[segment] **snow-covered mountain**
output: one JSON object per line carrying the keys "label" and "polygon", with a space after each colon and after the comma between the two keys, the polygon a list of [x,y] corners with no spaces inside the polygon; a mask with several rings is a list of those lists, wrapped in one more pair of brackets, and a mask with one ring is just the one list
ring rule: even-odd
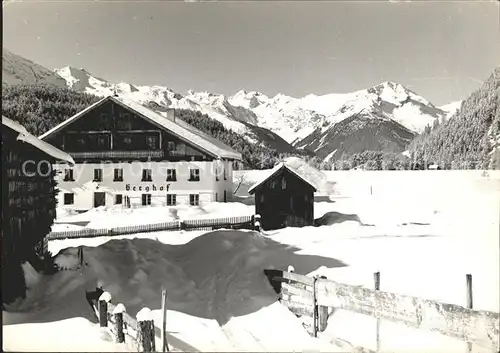
{"label": "snow-covered mountain", "polygon": [[462,102],[462,100],[458,101],[457,101],[438,107],[446,113],[446,120],[450,118],[460,109]]}
{"label": "snow-covered mountain", "polygon": [[68,87],[75,90],[89,93],[99,96],[106,96],[115,94],[127,98],[156,110],[160,113],[165,113],[165,108],[186,109],[201,112],[222,123],[225,127],[243,135],[252,142],[259,143],[263,142],[280,152],[294,153],[296,149],[275,133],[257,124],[257,118],[252,111],[241,107],[231,105],[225,96],[204,92],[189,92],[184,96],[165,86],[137,86],[123,82],[113,84],[103,79],[95,77],[85,70],[71,67],[65,67],[54,71],[66,80]]}
{"label": "snow-covered mountain", "polygon": [[182,95],[164,86],[136,86],[124,82],[113,84],[103,79],[95,77],[85,70],[68,67],[54,71],[65,79],[69,88],[102,96],[118,93],[142,104],[154,104],[158,110],[165,108],[179,108],[200,111],[219,121],[227,128],[244,135],[255,142],[265,142],[282,152],[292,152],[294,147],[315,153],[322,158],[331,158],[340,154],[369,149],[403,150],[409,141],[437,119],[441,120],[448,116],[449,112],[435,106],[427,100],[399,84],[392,82],[385,82],[367,89],[345,94],[310,95],[300,98],[296,98],[280,94],[270,98],[261,92],[241,90],[229,97],[219,94],[189,91],[186,95]]}
{"label": "snow-covered mountain", "polygon": [[27,59],[15,54],[4,48],[2,49],[2,83],[11,85],[18,84],[34,84],[38,83],[43,84],[53,84],[62,87],[66,86],[66,81],[50,70]]}

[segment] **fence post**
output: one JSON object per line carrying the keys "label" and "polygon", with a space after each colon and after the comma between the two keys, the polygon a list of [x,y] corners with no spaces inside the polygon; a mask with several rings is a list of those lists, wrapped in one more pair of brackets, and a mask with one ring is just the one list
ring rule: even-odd
{"label": "fence post", "polygon": [[107,303],[111,301],[111,295],[107,292],[103,292],[99,298],[98,302],[99,312],[99,321],[100,327],[107,327],[107,323],[108,319],[107,316]]}
{"label": "fence post", "polygon": [[116,341],[118,343],[124,343],[125,341],[124,329],[123,314],[126,310],[124,305],[120,303],[114,308],[113,313],[115,323]]}
{"label": "fence post", "polygon": [[[468,309],[473,309],[473,300],[472,281],[472,275],[470,274],[466,274],[466,304]],[[472,343],[468,342],[467,343],[467,352],[470,353],[472,350]]]}
{"label": "fence post", "polygon": [[186,225],[184,221],[179,221],[179,229],[182,230],[186,230]]}
{"label": "fence post", "polygon": [[316,290],[317,284],[317,278],[315,275],[313,285],[313,333],[314,337],[318,338],[318,315],[317,296],[317,288]]}
{"label": "fence post", "polygon": [[261,216],[258,214],[257,213],[254,217],[254,230],[260,232],[261,230]]}
{"label": "fence post", "polygon": [[[319,332],[323,332],[326,328],[328,324],[328,307],[326,306],[317,305],[318,309],[318,328]],[[320,278],[326,280],[328,278],[325,276],[321,276]],[[316,296],[316,301],[317,299],[317,294]]]}
{"label": "fence post", "polygon": [[155,350],[155,340],[154,324],[151,313],[151,310],[147,308],[143,308],[137,313],[136,317],[138,324],[137,338],[138,346],[138,352],[151,352]]}
{"label": "fence post", "polygon": [[162,317],[162,329],[161,334],[162,348],[162,352],[169,352],[169,350],[166,333],[166,327],[167,307],[167,294],[166,289],[162,289],[162,304],[161,302],[162,308],[162,312],[163,316]]}
{"label": "fence post", "polygon": [[[380,350],[380,319],[378,318],[376,318],[376,352],[379,352]],[[376,291],[380,290],[380,272],[375,272],[374,275],[374,288]]]}

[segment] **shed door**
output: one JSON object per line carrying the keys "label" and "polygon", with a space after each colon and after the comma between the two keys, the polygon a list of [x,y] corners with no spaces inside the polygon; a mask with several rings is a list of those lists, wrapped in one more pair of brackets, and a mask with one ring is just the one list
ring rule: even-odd
{"label": "shed door", "polygon": [[103,192],[95,192],[94,195],[94,207],[105,206],[105,193]]}

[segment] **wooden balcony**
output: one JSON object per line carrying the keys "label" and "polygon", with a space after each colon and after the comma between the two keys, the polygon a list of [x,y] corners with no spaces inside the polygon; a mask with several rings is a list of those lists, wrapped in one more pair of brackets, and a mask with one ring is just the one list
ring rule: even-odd
{"label": "wooden balcony", "polygon": [[143,151],[113,151],[91,152],[68,152],[72,157],[76,159],[94,159],[117,158],[123,158],[127,159],[132,158],[164,158],[164,151],[160,150],[152,151],[145,150]]}

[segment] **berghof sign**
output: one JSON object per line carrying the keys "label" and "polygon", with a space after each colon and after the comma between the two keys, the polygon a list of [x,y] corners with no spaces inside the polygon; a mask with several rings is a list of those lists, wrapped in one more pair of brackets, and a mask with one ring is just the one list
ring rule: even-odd
{"label": "berghof sign", "polygon": [[170,184],[162,185],[158,186],[153,184],[144,186],[142,185],[134,185],[126,184],[125,188],[127,192],[128,191],[143,191],[147,192],[152,191],[169,191],[170,189]]}

